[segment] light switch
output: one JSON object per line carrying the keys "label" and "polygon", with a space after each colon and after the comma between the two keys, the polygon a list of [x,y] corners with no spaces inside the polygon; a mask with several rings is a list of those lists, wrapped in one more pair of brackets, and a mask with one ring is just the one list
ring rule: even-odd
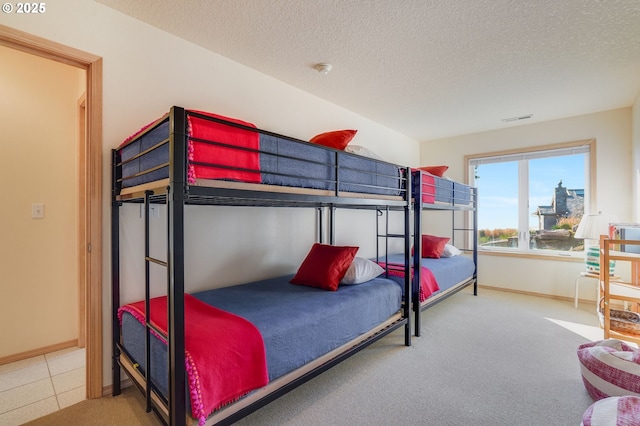
{"label": "light switch", "polygon": [[33,203],[32,206],[32,218],[35,219],[43,219],[44,217],[44,204],[42,203]]}

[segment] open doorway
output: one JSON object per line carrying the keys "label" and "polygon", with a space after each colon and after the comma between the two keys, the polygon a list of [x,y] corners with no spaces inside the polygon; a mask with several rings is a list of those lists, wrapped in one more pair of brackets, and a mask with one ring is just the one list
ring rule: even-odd
{"label": "open doorway", "polygon": [[78,256],[79,270],[78,274],[84,274],[85,280],[84,295],[79,294],[85,304],[82,308],[85,316],[84,325],[86,329],[86,392],[89,399],[103,396],[103,387],[102,372],[103,368],[102,319],[102,95],[102,61],[100,57],[46,40],[5,26],[0,25],[0,45],[25,52],[82,69],[86,71],[86,94],[83,107],[86,115],[84,151],[81,168],[84,174],[81,178],[86,186],[79,188],[83,193],[78,196],[78,213],[81,218],[80,222],[85,231],[78,233],[78,251],[83,254]]}

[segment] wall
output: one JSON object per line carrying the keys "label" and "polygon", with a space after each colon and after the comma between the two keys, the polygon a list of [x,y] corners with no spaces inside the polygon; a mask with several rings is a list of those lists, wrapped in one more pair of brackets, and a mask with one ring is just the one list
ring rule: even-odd
{"label": "wall", "polygon": [[[632,149],[631,138],[632,120],[631,107],[599,113],[540,123],[526,125],[421,143],[421,165],[445,164],[451,166],[447,174],[455,180],[463,180],[465,167],[464,160],[465,155],[596,138],[596,209],[616,214],[621,221],[631,221],[633,197],[632,180]],[[559,257],[542,259],[507,256],[479,255],[479,284],[520,291],[566,297],[573,297],[575,278],[584,267],[581,259],[572,261]],[[592,292],[585,286],[579,297],[595,299],[595,285]],[[437,230],[439,225],[435,226],[431,228]]]}
{"label": "wall", "polygon": [[639,92],[632,107],[632,138],[633,160],[633,165],[632,169],[633,173],[632,177],[633,197],[633,206],[632,204],[633,212],[632,217],[634,222],[640,222],[640,92]]}
{"label": "wall", "polygon": [[[0,277],[0,334],[2,338],[0,357],[12,355],[77,339],[78,323],[77,234],[77,189],[78,185],[76,104],[82,92],[78,89],[84,80],[84,71],[0,46],[0,128],[2,151],[0,158],[0,181],[4,182],[0,191]],[[31,219],[31,205],[35,202],[44,204],[45,219]]]}
{"label": "wall", "polygon": [[[368,147],[389,161],[416,166],[420,148],[416,141],[351,112],[234,62],[91,1],[59,0],[40,16],[2,15],[2,24],[103,57],[104,199],[104,335],[104,385],[110,384],[110,313],[109,170],[110,149],[118,145],[124,138],[176,105],[205,110],[250,121],[262,128],[307,140],[317,133],[342,128],[359,129],[354,142]],[[190,242],[186,249],[189,266],[195,266],[187,276],[189,290],[236,283],[260,277],[294,272],[310,247],[315,235],[315,212],[286,209],[236,209],[221,207],[207,207],[190,211],[186,232]],[[135,206],[124,209],[123,228],[137,231],[122,236],[122,281],[127,286],[122,297],[126,300],[138,299],[142,293],[142,250],[139,213]],[[344,228],[338,242],[368,246],[360,254],[367,257],[373,254],[370,242],[374,231],[370,217],[359,220]],[[317,72],[301,64],[292,64],[312,78],[318,78]],[[154,250],[162,250],[162,235],[153,242]],[[153,226],[157,228],[162,220],[154,220]],[[203,223],[206,229],[197,230]],[[356,212],[365,215],[371,212]]]}

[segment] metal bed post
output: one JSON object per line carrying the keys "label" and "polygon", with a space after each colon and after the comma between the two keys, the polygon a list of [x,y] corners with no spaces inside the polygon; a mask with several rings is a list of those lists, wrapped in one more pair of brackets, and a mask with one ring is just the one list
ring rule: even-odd
{"label": "metal bed post", "polygon": [[414,247],[413,262],[413,287],[417,286],[417,288],[412,288],[411,300],[414,311],[414,320],[415,336],[419,337],[421,333],[420,317],[421,311],[419,296],[419,291],[421,280],[421,263],[420,254],[422,253],[421,246],[421,234],[422,230],[421,226],[422,202],[422,193],[420,185],[422,185],[420,173],[417,173],[417,179],[412,180],[412,193],[414,196],[413,208],[414,212],[413,249]]}
{"label": "metal bed post", "polygon": [[473,199],[472,201],[473,209],[473,259],[475,267],[474,272],[474,295],[477,296],[478,288],[477,278],[478,260],[478,224],[477,187],[472,187],[471,192]]}
{"label": "metal bed post", "polygon": [[318,232],[317,239],[318,237],[318,242],[322,244],[324,243],[324,234],[323,230],[324,226],[324,221],[323,208],[321,207],[317,207],[317,214]]}
{"label": "metal bed post", "polygon": [[409,295],[412,289],[412,279],[410,256],[410,252],[411,238],[410,234],[411,230],[411,216],[410,212],[411,206],[411,178],[410,169],[407,169],[405,187],[406,188],[405,197],[406,202],[404,206],[404,253],[405,263],[404,267],[405,273],[404,281],[405,303],[403,314],[407,321],[405,328],[405,346],[411,346],[411,323],[410,318],[412,299]]}
{"label": "metal bed post", "polygon": [[334,246],[335,242],[335,219],[336,209],[335,205],[331,204],[329,207],[329,244]]}
{"label": "metal bed post", "polygon": [[[376,216],[375,220],[376,250],[376,261],[379,261],[380,257],[379,250],[379,232],[378,217],[381,213],[379,209],[376,208],[374,212],[375,212]],[[385,275],[388,279],[388,269]]]}
{"label": "metal bed post", "polygon": [[184,208],[187,189],[186,174],[187,149],[186,120],[186,111],[182,108],[172,107],[171,111],[170,146],[170,163],[174,165],[170,170],[170,184],[167,195],[167,210],[168,232],[167,250],[168,274],[168,339],[169,361],[169,424],[173,426],[184,425],[186,421],[186,407],[185,388],[186,384],[185,355],[184,283]]}
{"label": "metal bed post", "polygon": [[121,394],[121,371],[118,361],[120,354],[118,345],[120,334],[120,325],[117,314],[120,303],[120,281],[119,236],[119,203],[116,199],[118,188],[118,179],[120,178],[117,165],[119,162],[119,157],[116,150],[112,150],[112,191],[111,214],[111,264],[112,286],[112,346],[112,395],[115,396]]}
{"label": "metal bed post", "polygon": [[150,255],[150,196],[153,191],[145,191],[144,204],[144,233],[145,237],[144,241],[145,271],[145,367],[145,380],[147,384],[145,393],[146,405],[146,413],[150,412],[153,408],[151,398],[152,383],[151,372],[151,346],[150,342],[151,336],[150,292],[150,264],[151,260]]}
{"label": "metal bed post", "polygon": [[[384,233],[385,241],[385,253],[389,253],[389,235],[390,237],[389,228],[389,206],[385,206],[385,235]],[[384,262],[387,263],[389,262]]]}

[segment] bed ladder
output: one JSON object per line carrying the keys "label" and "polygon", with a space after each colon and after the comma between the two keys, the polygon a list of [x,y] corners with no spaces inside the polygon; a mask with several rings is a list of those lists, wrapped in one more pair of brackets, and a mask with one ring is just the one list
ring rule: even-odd
{"label": "bed ladder", "polygon": [[[407,206],[404,210],[404,233],[391,233],[389,219],[391,210],[388,205],[383,208],[381,207],[376,208],[376,259],[380,260],[380,239],[384,239],[385,267],[385,277],[389,278],[389,261],[388,257],[389,251],[389,239],[396,238],[404,240],[404,248],[405,258],[404,271],[411,270],[409,251],[410,251],[410,212]],[[405,315],[408,321],[405,336],[405,346],[411,346],[411,340],[410,310],[413,304],[412,297],[412,274],[405,273],[405,288],[404,307]],[[380,216],[385,216],[384,232],[380,233]],[[407,280],[409,281],[407,286]]]}
{"label": "bed ladder", "polygon": [[155,333],[159,336],[168,341],[168,335],[151,323],[150,310],[150,299],[151,265],[154,264],[168,269],[168,262],[150,256],[150,230],[151,204],[150,198],[154,191],[145,191],[143,208],[144,224],[144,235],[145,281],[145,364],[145,378],[146,386],[145,390],[146,408],[146,412],[151,412],[154,408],[152,401],[152,389],[157,387],[153,383],[151,376],[151,350],[150,346],[151,338],[151,334]]}

